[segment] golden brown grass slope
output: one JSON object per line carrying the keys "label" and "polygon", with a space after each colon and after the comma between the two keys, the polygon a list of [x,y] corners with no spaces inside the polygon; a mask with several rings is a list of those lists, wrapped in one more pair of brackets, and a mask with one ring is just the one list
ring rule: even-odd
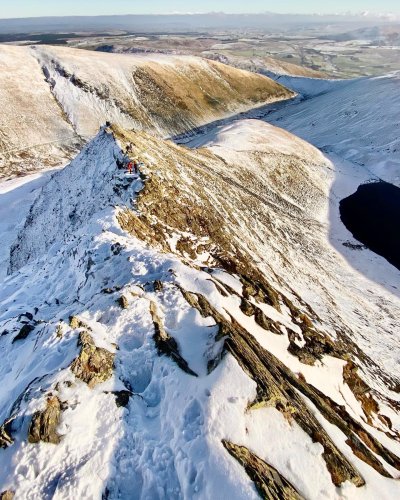
{"label": "golden brown grass slope", "polygon": [[0,177],[7,177],[45,167],[65,163],[65,159],[85,140],[95,135],[99,127],[108,120],[125,127],[154,131],[164,136],[180,133],[203,124],[274,101],[292,97],[293,93],[268,78],[203,59],[183,56],[127,55],[90,52],[77,49],[44,46],[36,47],[22,47],[0,46],[0,105],[2,112],[0,123]]}

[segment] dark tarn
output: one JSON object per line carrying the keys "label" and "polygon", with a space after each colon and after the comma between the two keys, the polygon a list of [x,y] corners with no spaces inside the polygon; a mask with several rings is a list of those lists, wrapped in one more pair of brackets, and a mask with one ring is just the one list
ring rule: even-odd
{"label": "dark tarn", "polygon": [[343,223],[356,239],[365,245],[374,252],[382,256],[400,270],[400,231],[398,230],[400,218],[400,188],[386,182],[377,182],[360,185],[355,193],[340,201],[340,216]]}

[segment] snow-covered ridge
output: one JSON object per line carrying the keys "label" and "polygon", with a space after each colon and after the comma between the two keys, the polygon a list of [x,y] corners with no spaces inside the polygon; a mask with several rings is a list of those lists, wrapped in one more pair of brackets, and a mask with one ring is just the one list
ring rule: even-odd
{"label": "snow-covered ridge", "polygon": [[176,134],[211,121],[271,102],[291,97],[294,94],[268,78],[232,68],[216,62],[185,56],[124,55],[99,53],[76,49],[46,46],[30,47],[14,47],[2,45],[0,49],[0,105],[4,111],[0,120],[0,175],[4,177],[30,172],[34,169],[63,164],[77,152],[85,140],[90,139],[107,120],[125,127],[152,130],[164,136]]}
{"label": "snow-covered ridge", "polygon": [[57,244],[58,248],[69,238],[74,238],[74,233],[96,213],[109,205],[127,201],[123,198],[119,199],[115,183],[116,169],[116,160],[122,157],[121,152],[110,135],[103,131],[93,141],[88,144],[68,167],[54,174],[44,187],[28,213],[25,224],[11,250],[10,269],[13,271],[45,254],[53,243]]}
{"label": "snow-covered ridge", "polygon": [[325,93],[327,82],[321,82],[308,79],[296,79],[292,78],[281,80],[289,86],[294,82],[293,88],[300,93],[314,93],[322,90],[323,94],[298,103],[290,109],[290,113],[278,110],[268,116],[268,121],[293,132],[328,153],[332,153],[364,167],[369,171],[371,178],[377,177],[400,186],[400,117],[400,73],[396,72],[385,76],[338,82],[331,82],[331,89]]}
{"label": "snow-covered ridge", "polygon": [[[74,162],[53,176],[34,205],[10,259],[17,270],[2,283],[0,323],[1,376],[4,389],[0,396],[0,489],[14,491],[17,498],[57,497],[128,498],[134,490],[139,498],[256,498],[260,494],[312,498],[397,498],[400,461],[398,395],[394,390],[399,370],[384,357],[393,346],[392,328],[399,308],[398,300],[352,271],[328,243],[326,237],[329,192],[335,168],[314,147],[284,131],[254,120],[220,129],[206,147],[191,151],[141,132],[129,132],[116,127],[101,131]],[[117,160],[129,141],[144,164],[140,178],[130,178],[117,168]],[[391,309],[393,325],[382,320],[382,308]],[[366,325],[357,310],[361,309],[370,324]],[[48,422],[40,432],[40,421]],[[86,366],[85,356],[93,356]]]}

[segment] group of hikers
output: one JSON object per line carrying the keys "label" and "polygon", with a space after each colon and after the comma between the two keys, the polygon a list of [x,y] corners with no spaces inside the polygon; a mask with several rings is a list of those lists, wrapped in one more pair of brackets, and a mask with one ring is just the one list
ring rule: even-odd
{"label": "group of hikers", "polygon": [[117,164],[119,168],[124,168],[127,172],[129,174],[133,174],[131,173],[138,174],[139,172],[139,166],[142,164],[136,159],[130,159],[129,154],[133,152],[133,147],[132,143],[129,143],[126,148],[123,160],[117,160]]}
{"label": "group of hikers", "polygon": [[129,174],[132,174],[132,170],[134,170],[134,173],[137,174],[138,174],[138,170],[139,162],[136,160],[132,160],[134,161],[129,161],[127,164],[127,170]]}
{"label": "group of hikers", "polygon": [[[144,164],[137,159],[131,159],[130,156],[133,152],[133,145],[131,141],[126,146],[124,155],[122,160],[118,158],[116,158],[117,167],[120,169],[124,168],[128,174],[132,174],[133,171],[136,176],[139,172],[139,167]],[[106,120],[105,127],[111,127],[111,122],[107,121]]]}

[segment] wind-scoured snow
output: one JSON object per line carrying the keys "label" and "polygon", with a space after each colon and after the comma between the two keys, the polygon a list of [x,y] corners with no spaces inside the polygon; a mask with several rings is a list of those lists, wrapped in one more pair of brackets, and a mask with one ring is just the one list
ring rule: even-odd
{"label": "wind-scoured snow", "polygon": [[1,183],[0,184],[0,230],[2,242],[0,249],[0,279],[3,279],[6,275],[9,264],[9,258],[10,248],[15,240],[19,230],[23,227],[27,215],[33,202],[39,193],[42,186],[47,182],[53,171],[44,171],[44,172],[33,174]]}
{"label": "wind-scoured snow", "polygon": [[[279,110],[269,115],[267,120],[298,135],[321,149],[328,154],[333,153],[344,159],[364,166],[372,179],[378,177],[388,182],[400,185],[400,121],[400,76],[398,72],[381,77],[360,79],[333,83],[330,91],[311,99],[307,99],[283,110]],[[314,84],[313,79],[298,79],[302,85],[296,84],[293,88],[301,93],[303,88],[320,88],[320,83]],[[290,86],[290,80],[285,83]]]}

